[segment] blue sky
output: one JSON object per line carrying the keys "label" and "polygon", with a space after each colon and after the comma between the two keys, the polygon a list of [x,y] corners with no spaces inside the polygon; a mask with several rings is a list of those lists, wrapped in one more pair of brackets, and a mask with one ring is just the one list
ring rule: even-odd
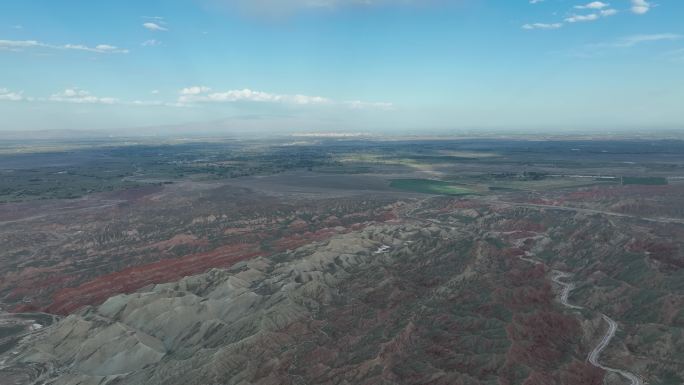
{"label": "blue sky", "polygon": [[465,129],[602,130],[684,128],[684,3],[680,0],[615,0],[607,1],[543,0],[165,0],[152,1],[4,0],[0,6],[0,130],[91,129],[134,129],[138,132],[172,124],[178,129],[252,130],[377,131],[399,130],[419,133],[440,129]]}

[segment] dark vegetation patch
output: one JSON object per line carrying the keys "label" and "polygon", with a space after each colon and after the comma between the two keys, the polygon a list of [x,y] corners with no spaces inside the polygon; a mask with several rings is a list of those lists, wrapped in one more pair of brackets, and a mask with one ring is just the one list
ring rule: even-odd
{"label": "dark vegetation patch", "polygon": [[668,180],[664,177],[622,177],[621,181],[623,185],[668,185]]}

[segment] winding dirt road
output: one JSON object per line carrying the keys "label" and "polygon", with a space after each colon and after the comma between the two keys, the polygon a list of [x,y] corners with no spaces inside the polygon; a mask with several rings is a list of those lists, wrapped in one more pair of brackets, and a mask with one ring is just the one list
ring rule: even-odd
{"label": "winding dirt road", "polygon": [[617,373],[630,381],[631,385],[643,385],[643,381],[637,376],[630,372],[624,371],[624,370],[607,367],[603,365],[598,361],[601,353],[608,345],[613,337],[614,337],[617,330],[617,323],[604,314],[601,314],[603,318],[609,325],[609,329],[601,341],[590,353],[588,359],[591,364],[595,366],[611,372]]}
{"label": "winding dirt road", "polygon": [[[605,366],[599,362],[600,355],[614,337],[618,327],[616,322],[604,314],[601,314],[602,318],[607,322],[609,326],[608,330],[599,343],[588,355],[588,361],[593,365],[606,371],[615,373],[630,381],[630,385],[644,385],[643,381],[637,376],[630,372]],[[584,309],[580,306],[570,304],[568,300],[570,294],[576,287],[574,283],[570,282],[566,282],[561,280],[573,276],[566,272],[555,270],[552,273],[552,281],[557,284],[562,288],[559,297],[559,301],[565,306],[571,309],[576,310]],[[519,256],[520,259],[529,263],[540,264],[541,262],[529,257],[532,255],[527,253],[523,256]]]}
{"label": "winding dirt road", "polygon": [[569,296],[571,291],[575,289],[575,284],[562,281],[560,279],[571,277],[571,274],[562,271],[554,270],[553,272],[552,281],[562,287],[561,293],[559,297],[561,303],[565,306],[572,309],[582,309],[582,307],[570,304],[568,301]]}
{"label": "winding dirt road", "polygon": [[[599,359],[602,352],[609,344],[614,337],[618,327],[617,323],[605,314],[601,314],[602,318],[608,323],[608,330],[599,343],[588,355],[588,361],[593,365],[606,371],[616,373],[630,381],[630,385],[643,385],[643,381],[637,376],[630,372],[619,369],[608,367],[600,363]],[[574,283],[562,281],[561,279],[567,278],[571,276],[570,274],[565,272],[554,270],[553,272],[552,281],[563,287],[559,297],[561,303],[565,306],[572,309],[582,309],[582,307],[570,304],[568,300],[570,293],[575,287]]]}

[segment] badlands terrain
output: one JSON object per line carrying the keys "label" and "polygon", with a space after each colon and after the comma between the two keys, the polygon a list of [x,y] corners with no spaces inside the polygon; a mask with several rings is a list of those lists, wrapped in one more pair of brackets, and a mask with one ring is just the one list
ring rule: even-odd
{"label": "badlands terrain", "polygon": [[[114,148],[101,160],[93,160],[91,150],[34,154],[41,159],[54,157],[53,168],[31,164],[32,154],[8,157],[2,172],[24,181],[26,189],[5,188],[6,203],[0,205],[0,235],[3,248],[0,261],[0,384],[460,384],[515,385],[632,384],[675,385],[684,383],[684,191],[681,143],[526,141],[490,141],[376,142],[359,150],[358,143],[338,142],[258,147],[240,153],[231,142],[225,148],[193,146],[151,148],[147,145]],[[91,186],[91,178],[106,178],[109,188],[81,190],[58,182],[64,177]],[[116,154],[125,153],[144,163],[129,167]]]}

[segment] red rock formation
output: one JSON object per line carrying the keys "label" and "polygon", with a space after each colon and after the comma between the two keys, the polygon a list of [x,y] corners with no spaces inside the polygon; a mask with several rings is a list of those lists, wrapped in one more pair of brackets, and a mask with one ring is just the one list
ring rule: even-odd
{"label": "red rock formation", "polygon": [[86,305],[95,305],[116,294],[129,293],[151,284],[175,281],[185,276],[201,273],[211,268],[220,267],[228,267],[242,260],[248,259],[262,254],[256,245],[246,244],[239,244],[222,247],[207,253],[193,254],[173,259],[164,260],[149,264],[129,268],[110,274],[98,277],[75,288],[66,288],[59,291],[53,296],[52,304],[41,310],[46,312],[65,315],[70,313]]}
{"label": "red rock formation", "polygon": [[[133,292],[148,285],[175,281],[186,276],[202,273],[212,268],[227,268],[240,261],[268,254],[259,245],[252,243],[238,243],[220,247],[212,251],[208,252],[186,255],[178,258],[166,259],[152,263],[131,267],[120,271],[95,278],[78,286],[61,289],[53,296],[52,301],[48,306],[38,309],[45,312],[63,315],[69,314],[86,305],[97,305],[113,295]],[[325,228],[314,232],[296,233],[278,240],[272,252],[278,252],[296,248],[311,242],[327,239],[340,232],[333,229]],[[12,309],[16,312],[38,310],[30,305],[22,305]],[[362,229],[366,224],[354,224],[351,229]]]}

